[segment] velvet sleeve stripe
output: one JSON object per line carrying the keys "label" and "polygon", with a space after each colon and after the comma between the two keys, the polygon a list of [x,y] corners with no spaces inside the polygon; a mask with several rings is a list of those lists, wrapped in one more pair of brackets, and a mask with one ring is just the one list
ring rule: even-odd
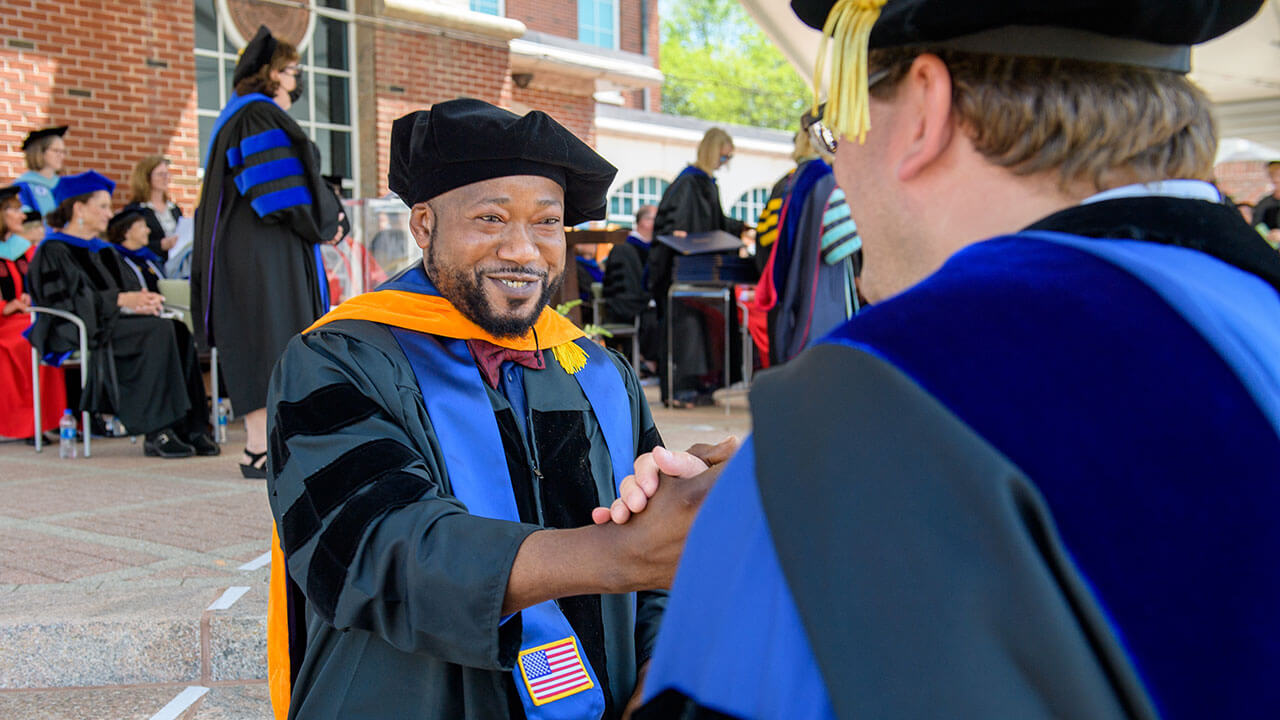
{"label": "velvet sleeve stripe", "polygon": [[70,297],[66,290],[60,285],[52,287],[47,287],[39,299],[39,304],[56,305],[67,301]]}
{"label": "velvet sleeve stripe", "polygon": [[310,191],[305,186],[295,186],[266,194],[251,201],[251,205],[260,218],[282,210],[297,206],[308,205],[312,204],[312,197]]}
{"label": "velvet sleeve stripe", "polygon": [[282,147],[290,147],[292,143],[285,131],[279,128],[274,128],[245,138],[239,143],[239,148],[242,158],[246,160],[252,155],[269,150]]}
{"label": "velvet sleeve stripe", "polygon": [[251,165],[247,167],[234,178],[237,189],[246,196],[252,188],[273,181],[280,180],[294,176],[305,176],[305,171],[300,161],[296,157],[290,156],[255,165]]}
{"label": "velvet sleeve stripe", "polygon": [[369,418],[379,411],[378,405],[347,382],[321,387],[298,402],[282,401],[278,403],[272,435],[272,455],[276,473],[280,473],[288,462],[290,455],[288,441],[296,435],[327,435]]}
{"label": "velvet sleeve stripe", "polygon": [[363,487],[379,482],[381,477],[391,472],[400,471],[419,458],[412,450],[393,440],[379,439],[351,449],[305,480],[306,490],[284,514],[281,524],[282,543],[287,554],[292,554],[308,542],[324,526],[324,519]]}
{"label": "velvet sleeve stripe", "polygon": [[346,584],[349,569],[367,528],[386,513],[413,503],[429,489],[428,483],[421,477],[406,472],[395,472],[387,475],[367,489],[349,500],[320,536],[308,569],[306,595],[321,617],[329,621],[333,620],[340,595]]}
{"label": "velvet sleeve stripe", "polygon": [[637,455],[643,454],[652,451],[655,447],[664,446],[660,434],[655,425],[650,425],[641,435],[640,443],[637,449]]}

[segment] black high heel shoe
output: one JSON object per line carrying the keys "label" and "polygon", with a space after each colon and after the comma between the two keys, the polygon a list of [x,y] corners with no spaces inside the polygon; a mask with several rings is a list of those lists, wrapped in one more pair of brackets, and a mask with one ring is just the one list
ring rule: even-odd
{"label": "black high heel shoe", "polygon": [[267,477],[266,464],[267,452],[255,453],[249,452],[246,447],[244,454],[250,459],[250,463],[240,463],[240,469],[244,478],[259,479],[264,479]]}

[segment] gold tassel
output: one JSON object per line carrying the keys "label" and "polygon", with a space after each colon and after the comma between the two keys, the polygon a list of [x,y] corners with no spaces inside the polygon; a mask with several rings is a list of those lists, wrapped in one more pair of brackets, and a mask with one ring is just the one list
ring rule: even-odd
{"label": "gold tassel", "polygon": [[864,143],[867,131],[870,127],[868,92],[868,47],[870,32],[887,0],[838,0],[830,12],[826,21],[817,57],[814,78],[813,115],[818,112],[828,38],[834,38],[829,96],[822,122],[836,137],[857,138],[859,143]]}
{"label": "gold tassel", "polygon": [[565,371],[570,374],[575,374],[584,368],[587,362],[587,353],[575,342],[571,341],[554,346],[551,350],[556,360]]}

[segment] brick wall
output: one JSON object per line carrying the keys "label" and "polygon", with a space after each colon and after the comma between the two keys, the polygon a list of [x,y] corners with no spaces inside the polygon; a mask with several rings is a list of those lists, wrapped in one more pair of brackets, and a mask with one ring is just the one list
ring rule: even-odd
{"label": "brick wall", "polygon": [[506,16],[523,22],[529,29],[571,39],[578,40],[578,17],[577,0],[506,0]]}
{"label": "brick wall", "polygon": [[193,209],[197,194],[198,141],[194,65],[194,13],[192,3],[168,0],[37,2],[33,0],[0,0],[0,121],[0,180],[7,181],[27,170],[19,145],[29,129],[64,124],[72,126],[66,138],[68,174],[93,168],[117,181],[116,204],[125,203],[128,177],[136,161],[146,154],[161,153],[171,159],[173,175],[172,193],[188,214]]}
{"label": "brick wall", "polygon": [[1221,190],[1237,201],[1254,203],[1273,190],[1265,162],[1257,162],[1233,162],[1220,164],[1215,167],[1215,178]]}
{"label": "brick wall", "polygon": [[377,153],[377,193],[387,193],[386,177],[389,166],[387,151],[393,120],[409,112],[428,108],[434,103],[465,96],[498,103],[502,100],[504,82],[509,83],[509,53],[505,45],[492,45],[449,38],[412,30],[379,28],[375,34],[374,71],[376,102],[376,146],[369,137],[362,139],[363,147]]}
{"label": "brick wall", "polygon": [[[594,146],[594,127],[595,101],[591,94],[582,95],[584,82],[570,78],[560,78],[548,73],[539,73],[530,87],[522,89],[509,84],[509,105],[518,109],[542,110],[559,122],[588,144]],[[588,81],[585,85],[589,91],[591,85]]]}

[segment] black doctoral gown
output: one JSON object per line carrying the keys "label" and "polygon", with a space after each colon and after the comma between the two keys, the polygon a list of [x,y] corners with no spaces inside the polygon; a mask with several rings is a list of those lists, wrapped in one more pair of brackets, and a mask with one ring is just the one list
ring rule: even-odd
{"label": "black doctoral gown", "polygon": [[[148,248],[159,257],[162,263],[168,261],[168,251],[163,248],[162,242],[166,235],[155,211],[147,203],[135,202],[126,206],[121,212],[136,211],[142,214],[149,230]],[[171,204],[166,210],[176,223],[182,216],[182,210],[175,204]]]}
{"label": "black doctoral gown", "polygon": [[272,101],[251,102],[232,115],[218,131],[207,161],[205,180],[196,220],[192,266],[192,308],[197,338],[219,348],[221,363],[234,410],[240,415],[265,406],[269,374],[289,339],[323,315],[322,283],[327,282],[317,267],[315,245],[331,241],[338,229],[339,203],[321,177],[318,151],[294,120]]}
{"label": "black doctoral gown", "polygon": [[[29,289],[35,304],[74,313],[86,323],[90,352],[86,390],[81,399],[81,409],[115,414],[131,434],[143,434],[173,426],[184,436],[206,427],[207,402],[195,348],[188,331],[180,322],[159,317],[127,314],[116,304],[119,293],[139,289],[136,277],[112,247],[103,245],[97,250],[64,240],[61,233],[51,233],[39,247],[28,270]],[[79,332],[72,322],[40,314],[29,339],[45,358],[60,358],[79,349]]]}
{"label": "black doctoral gown", "polygon": [[[603,284],[604,310],[604,323],[632,324],[638,316],[641,320],[639,341],[642,356],[646,359],[655,360],[658,353],[658,333],[656,310],[650,307],[651,295],[645,287],[645,269],[650,247],[635,240],[632,236],[624,243],[615,244],[606,261]],[[620,342],[609,343],[614,347],[622,348],[629,353],[629,344],[626,338],[620,338]]]}
{"label": "black doctoral gown", "polygon": [[[659,322],[663,329],[659,334],[660,355],[659,360],[663,401],[667,401],[666,324],[671,317],[675,368],[674,388],[676,392],[701,390],[701,379],[716,367],[723,352],[713,352],[708,345],[708,326],[702,316],[691,312],[679,312],[672,317],[667,312],[668,291],[673,282],[674,250],[660,242],[654,242],[649,255],[649,288],[657,305]],[[654,236],[670,235],[678,230],[694,233],[722,230],[736,236],[745,231],[744,223],[723,213],[718,188],[709,174],[689,165],[663,194],[654,222]],[[730,330],[731,343],[739,350],[736,330]],[[739,365],[732,358],[730,364]]]}

